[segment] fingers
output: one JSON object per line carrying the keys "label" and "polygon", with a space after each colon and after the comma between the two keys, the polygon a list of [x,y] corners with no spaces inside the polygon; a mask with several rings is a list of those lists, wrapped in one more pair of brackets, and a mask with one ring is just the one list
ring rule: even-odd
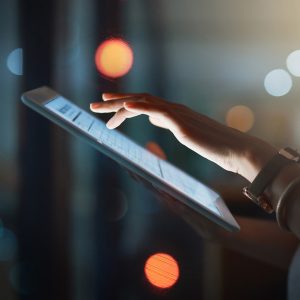
{"label": "fingers", "polygon": [[[168,103],[143,96],[138,95],[132,96],[134,94],[104,94],[104,98],[108,101],[101,102],[91,103],[90,108],[93,112],[100,113],[108,113],[115,112],[115,115],[107,122],[107,127],[111,129],[115,128],[122,124],[126,119],[142,114],[149,115],[149,121],[156,126],[171,130],[175,135],[175,132],[179,130],[178,125],[175,121],[170,109]],[[118,99],[115,98],[121,96],[123,97]]]}
{"label": "fingers", "polygon": [[119,126],[128,118],[134,117],[138,115],[137,113],[127,111],[125,108],[122,108],[116,112],[112,118],[108,121],[106,125],[108,129],[113,129]]}
{"label": "fingers", "polygon": [[162,105],[165,105],[166,101],[164,101],[164,100],[144,93],[140,94],[136,94],[130,93],[131,94],[117,93],[104,93],[102,96],[104,102],[98,102],[92,103],[90,104],[90,108],[93,112],[102,113],[116,112],[124,106],[122,105],[126,102],[144,102]]}
{"label": "fingers", "polygon": [[104,102],[100,102],[92,103],[90,105],[90,109],[94,112],[101,113],[105,113],[116,112],[121,109],[122,109],[125,102],[128,101],[141,101],[144,99],[140,98],[127,97],[127,98],[118,99],[116,100],[112,100]]}
{"label": "fingers", "polygon": [[160,105],[159,105],[152,103],[141,102],[137,103],[138,102],[134,102],[128,101],[130,102],[124,102],[124,108],[127,110],[135,113],[144,114],[154,118],[161,118],[165,112],[164,108]]}
{"label": "fingers", "polygon": [[102,96],[102,98],[104,101],[115,100],[127,98],[133,98],[145,96],[145,94],[131,93],[103,93]]}
{"label": "fingers", "polygon": [[[167,125],[159,124],[161,116],[165,114],[164,110],[162,105],[155,103],[145,101],[145,98],[139,97],[129,97],[115,100],[111,100],[103,102],[91,103],[90,108],[93,112],[102,113],[108,113],[115,112],[115,115],[108,121],[107,126],[109,129],[113,129],[117,127],[123,123],[126,119],[142,114],[148,114],[151,118],[151,122],[157,126],[167,128]],[[143,105],[133,105],[132,104],[142,103],[146,105]],[[126,106],[127,101],[129,101],[131,105]]]}

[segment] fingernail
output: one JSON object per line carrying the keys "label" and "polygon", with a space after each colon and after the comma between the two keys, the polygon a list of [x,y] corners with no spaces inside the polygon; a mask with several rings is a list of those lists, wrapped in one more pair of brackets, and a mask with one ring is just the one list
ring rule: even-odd
{"label": "fingernail", "polygon": [[106,124],[106,127],[109,129],[114,129],[113,123],[115,123],[109,120]]}
{"label": "fingernail", "polygon": [[93,108],[97,108],[99,105],[100,104],[96,102],[94,103],[90,103],[90,108],[92,109]]}
{"label": "fingernail", "polygon": [[124,106],[130,107],[129,108],[134,106],[134,102],[124,102]]}

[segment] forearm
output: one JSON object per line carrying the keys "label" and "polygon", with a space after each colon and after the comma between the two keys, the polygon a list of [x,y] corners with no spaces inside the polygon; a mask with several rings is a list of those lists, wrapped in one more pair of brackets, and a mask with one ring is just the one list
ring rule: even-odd
{"label": "forearm", "polygon": [[231,233],[224,231],[220,234],[217,242],[227,248],[256,259],[284,269],[287,269],[294,253],[298,245],[298,239],[290,233],[286,232],[280,230],[275,222],[262,220],[239,217],[236,217],[237,220],[241,227],[241,231],[237,233]]}
{"label": "forearm", "polygon": [[[127,119],[143,114],[148,116],[150,122],[154,125],[171,131],[178,140],[180,142],[203,157],[207,158],[226,170],[239,174],[251,182],[269,160],[277,152],[276,149],[264,141],[223,125],[207,117],[195,112],[186,106],[172,103],[158,97],[152,96],[148,94],[123,94],[107,93],[103,95],[103,102],[92,103],[91,108],[94,112],[101,113],[116,112],[107,124],[110,129],[120,126]],[[298,217],[300,214],[300,205],[298,202],[297,195],[293,195],[294,201],[289,201],[288,212],[288,223],[293,233],[300,237],[300,231]],[[276,195],[271,197],[271,201],[278,199],[278,192]]]}

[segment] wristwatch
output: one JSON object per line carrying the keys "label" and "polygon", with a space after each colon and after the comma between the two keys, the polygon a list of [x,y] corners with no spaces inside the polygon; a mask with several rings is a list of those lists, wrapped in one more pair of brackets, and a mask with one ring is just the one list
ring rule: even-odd
{"label": "wristwatch", "polygon": [[270,201],[264,193],[265,189],[267,188],[283,167],[289,164],[295,163],[299,163],[300,158],[300,154],[295,150],[291,148],[287,147],[282,149],[270,159],[270,161],[266,164],[255,178],[253,182],[248,186],[243,188],[242,193],[255,203],[268,213],[273,213],[274,209],[272,206]]}

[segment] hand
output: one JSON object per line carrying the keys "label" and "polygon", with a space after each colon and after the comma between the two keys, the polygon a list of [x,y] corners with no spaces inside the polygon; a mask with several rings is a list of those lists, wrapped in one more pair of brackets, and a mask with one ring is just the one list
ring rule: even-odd
{"label": "hand", "polygon": [[163,99],[146,94],[114,94],[104,93],[103,98],[104,102],[91,103],[91,110],[98,113],[106,113],[115,112],[114,116],[107,122],[107,127],[111,129],[118,127],[127,119],[143,114],[148,116],[151,123],[156,126],[170,130],[180,143],[181,143],[202,156],[217,164],[224,169],[241,175],[252,182],[255,177],[268,160],[276,153],[276,149],[263,141],[234,129],[223,125],[205,116],[198,113],[183,105],[171,103]]}

